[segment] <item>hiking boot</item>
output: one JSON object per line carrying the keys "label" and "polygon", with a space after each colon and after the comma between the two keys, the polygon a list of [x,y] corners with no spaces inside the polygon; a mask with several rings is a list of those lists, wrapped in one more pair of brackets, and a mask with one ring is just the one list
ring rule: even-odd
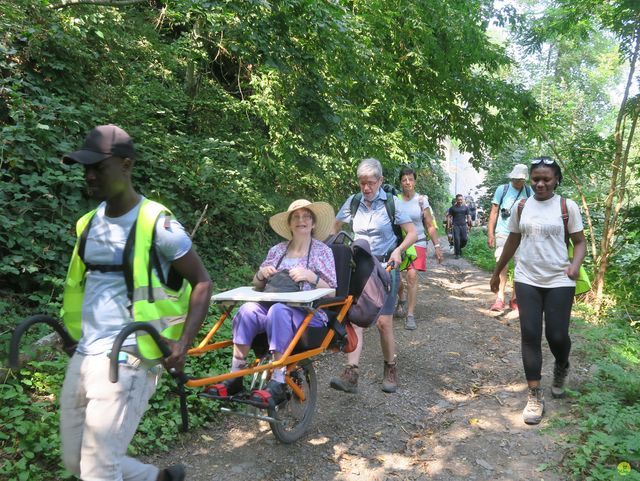
{"label": "hiking boot", "polygon": [[503,311],[505,308],[505,304],[503,300],[502,299],[498,299],[490,306],[490,311],[499,312]]}
{"label": "hiking boot", "polygon": [[509,307],[511,310],[518,311],[518,305],[517,300],[516,298],[512,298],[509,302]]}
{"label": "hiking boot", "polygon": [[552,386],[551,391],[553,398],[564,398],[566,394],[564,387],[565,382],[568,374],[569,368],[569,362],[563,367],[561,367],[556,363],[554,367],[554,373]]}
{"label": "hiking boot", "polygon": [[184,466],[180,464],[174,465],[169,467],[162,470],[163,478],[165,481],[184,481],[186,478],[186,471]]}
{"label": "hiking boot", "polygon": [[349,393],[357,393],[358,378],[359,374],[358,370],[358,366],[354,365],[346,365],[343,371],[340,376],[336,378],[332,378],[330,381],[330,387],[337,390]]}
{"label": "hiking boot", "polygon": [[543,416],[545,406],[543,389],[538,387],[539,388],[529,388],[528,393],[528,399],[527,404],[523,411],[523,421],[527,424],[532,425],[539,424]]}
{"label": "hiking boot", "polygon": [[412,315],[407,315],[405,322],[405,329],[408,330],[415,330],[417,327],[414,316]]}
{"label": "hiking boot", "polygon": [[394,312],[394,317],[399,318],[401,318],[405,316],[406,312],[406,302],[408,301],[398,301]]}
{"label": "hiking boot", "polygon": [[382,391],[388,393],[395,393],[397,390],[397,373],[396,362],[390,363],[384,361],[384,370],[382,386]]}

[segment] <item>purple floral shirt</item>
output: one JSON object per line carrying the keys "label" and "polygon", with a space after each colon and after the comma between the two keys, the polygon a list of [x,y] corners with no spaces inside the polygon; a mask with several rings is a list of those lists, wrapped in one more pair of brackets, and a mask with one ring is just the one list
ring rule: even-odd
{"label": "purple floral shirt", "polygon": [[[337,288],[337,282],[333,252],[327,245],[313,238],[309,258],[309,263],[307,267],[307,256],[299,258],[283,258],[287,250],[288,242],[282,242],[272,247],[260,267],[272,266],[276,267],[278,261],[282,260],[277,268],[279,271],[296,267],[300,267],[307,268],[319,275],[330,287]],[[308,282],[303,282],[303,290],[313,289]]]}

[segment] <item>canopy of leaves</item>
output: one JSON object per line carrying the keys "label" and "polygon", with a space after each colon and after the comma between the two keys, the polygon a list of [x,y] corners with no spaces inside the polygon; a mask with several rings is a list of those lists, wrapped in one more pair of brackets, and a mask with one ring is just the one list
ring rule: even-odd
{"label": "canopy of leaves", "polygon": [[[484,31],[491,12],[487,1],[413,2],[409,1],[321,2],[290,0],[280,2],[182,1],[133,5],[119,8],[90,5],[51,8],[57,2],[20,0],[0,5],[0,80],[2,143],[0,152],[2,213],[0,289],[48,292],[55,301],[73,241],[73,221],[92,206],[84,194],[81,168],[60,166],[60,154],[78,147],[89,128],[102,123],[118,123],[134,137],[139,153],[135,182],[141,192],[170,206],[191,229],[207,204],[208,210],[194,240],[216,282],[224,285],[243,266],[256,263],[272,240],[265,219],[298,197],[330,201],[336,208],[355,187],[354,166],[365,156],[379,157],[391,179],[403,163],[423,168],[438,160],[441,139],[454,137],[479,159],[513,135],[534,111],[534,102],[520,88],[501,79],[497,71],[510,63],[503,49],[489,41]],[[427,172],[444,197],[444,175]]]}

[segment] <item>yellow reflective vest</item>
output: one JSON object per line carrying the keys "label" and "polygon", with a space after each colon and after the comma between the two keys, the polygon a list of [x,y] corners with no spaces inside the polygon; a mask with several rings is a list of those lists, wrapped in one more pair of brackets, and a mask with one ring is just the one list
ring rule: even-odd
{"label": "yellow reflective vest", "polygon": [[[132,264],[125,273],[125,280],[128,275],[132,282],[128,289],[133,320],[137,322],[147,322],[153,325],[163,337],[177,341],[181,335],[188,310],[191,288],[187,280],[183,278],[179,290],[174,290],[161,282],[154,267],[154,232],[158,217],[163,213],[171,215],[170,211],[161,204],[144,198],[134,227],[135,231],[128,235],[134,235]],[[87,268],[79,253],[81,237],[98,209],[81,216],[76,225],[77,241],[72,255],[64,288],[61,316],[66,328],[73,339],[79,340],[82,333],[82,309]],[[147,359],[158,359],[162,355],[150,335],[143,331],[137,331],[137,343],[140,354]]]}

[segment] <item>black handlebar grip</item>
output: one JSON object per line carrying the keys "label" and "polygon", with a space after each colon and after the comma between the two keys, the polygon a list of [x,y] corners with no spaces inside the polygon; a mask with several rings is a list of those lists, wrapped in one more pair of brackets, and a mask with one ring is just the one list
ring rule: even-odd
{"label": "black handlebar grip", "polygon": [[24,320],[16,327],[12,335],[10,343],[9,360],[9,367],[12,369],[19,369],[19,347],[22,337],[27,330],[32,326],[39,323],[45,323],[55,330],[62,339],[65,352],[71,356],[75,350],[76,342],[71,337],[62,324],[56,319],[48,315],[35,315]]}
{"label": "black handlebar grip", "polygon": [[[124,327],[117,336],[115,340],[109,355],[110,359],[109,380],[113,383],[118,382],[118,355],[126,338],[136,331],[142,330],[148,333],[153,339],[160,350],[164,358],[171,356],[171,350],[155,328],[151,324],[144,322],[133,322]],[[178,379],[182,384],[186,383],[189,379],[184,372],[170,373],[174,378]]]}

